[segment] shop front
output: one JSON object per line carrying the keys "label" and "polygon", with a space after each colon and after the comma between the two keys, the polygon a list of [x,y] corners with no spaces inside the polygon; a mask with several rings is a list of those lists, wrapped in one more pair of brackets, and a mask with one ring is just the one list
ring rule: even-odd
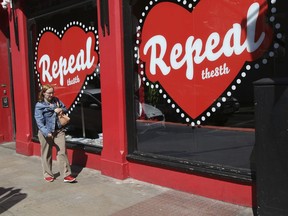
{"label": "shop front", "polygon": [[27,0],[8,3],[7,16],[12,18],[6,21],[10,31],[11,69],[10,78],[13,85],[15,120],[16,152],[25,155],[40,155],[40,146],[37,136],[37,129],[33,115],[38,92],[43,84],[51,84],[55,86],[55,94],[66,104],[71,121],[67,127],[66,137],[69,158],[72,164],[100,170],[102,174],[120,179],[132,178],[188,192],[233,203],[250,206],[254,205],[255,161],[254,147],[255,141],[255,120],[253,82],[266,77],[286,77],[287,59],[285,52],[286,19],[285,2],[258,0],[244,1],[233,1],[219,0],[216,4],[208,0],[167,1],[163,0],[145,1],[124,1],[86,0],[81,2],[73,0],[50,1]]}

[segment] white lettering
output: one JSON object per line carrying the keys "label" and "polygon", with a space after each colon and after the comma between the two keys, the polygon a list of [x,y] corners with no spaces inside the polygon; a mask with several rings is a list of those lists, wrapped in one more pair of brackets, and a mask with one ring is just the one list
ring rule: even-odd
{"label": "white lettering", "polygon": [[[234,54],[239,56],[246,49],[248,53],[254,52],[263,43],[265,36],[265,32],[262,32],[257,42],[255,36],[256,24],[259,13],[259,3],[255,2],[249,8],[247,14],[247,36],[242,45],[241,42],[241,25],[237,23],[233,24],[231,29],[228,30],[224,37],[222,45],[220,43],[221,39],[219,33],[215,32],[211,33],[207,39],[206,43],[203,51],[203,42],[199,38],[195,40],[194,36],[189,36],[186,41],[185,46],[185,53],[183,53],[183,45],[177,42],[171,49],[169,61],[170,65],[164,60],[167,48],[167,42],[165,37],[161,35],[157,35],[150,38],[145,45],[143,52],[145,56],[150,49],[150,73],[155,76],[156,72],[156,67],[158,66],[163,75],[167,75],[171,72],[171,67],[176,70],[186,64],[186,77],[188,80],[192,80],[194,76],[194,64],[200,64],[203,60],[216,61],[224,54],[227,58]],[[230,70],[221,73],[221,67],[208,74],[208,69],[202,71],[202,79],[206,79],[212,77],[229,73]],[[178,59],[182,55],[184,55],[182,59]],[[157,50],[158,46],[160,50]],[[219,50],[216,53],[215,50]]]}
{"label": "white lettering", "polygon": [[202,70],[202,80],[208,79],[216,77],[225,75],[229,74],[230,70],[230,68],[226,66],[226,63],[223,63],[225,64],[218,66],[220,67],[217,67],[213,70],[209,71],[207,67],[205,70]]}
{"label": "white lettering", "polygon": [[80,82],[79,76],[77,74],[77,76],[72,79],[71,81],[70,77],[67,81],[67,86],[73,85]]}
{"label": "white lettering", "polygon": [[58,61],[53,61],[51,70],[50,67],[51,64],[49,55],[45,54],[40,58],[39,63],[39,68],[42,68],[42,80],[44,83],[47,79],[50,83],[53,79],[57,79],[59,76],[59,82],[62,87],[64,83],[64,78],[68,73],[72,74],[76,71],[80,72],[81,71],[87,69],[85,68],[90,69],[93,65],[95,60],[95,56],[91,57],[92,39],[93,38],[89,37],[86,42],[86,50],[80,49],[78,55],[77,53],[76,59],[74,54],[71,54],[68,60],[62,56],[60,56]]}

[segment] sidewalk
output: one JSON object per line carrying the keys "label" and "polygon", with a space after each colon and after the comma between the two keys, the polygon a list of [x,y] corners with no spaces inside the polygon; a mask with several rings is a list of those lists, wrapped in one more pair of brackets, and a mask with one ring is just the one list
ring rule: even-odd
{"label": "sidewalk", "polygon": [[[72,167],[73,172],[78,174],[77,179],[77,183],[63,183],[62,178],[58,177],[54,182],[48,183],[43,180],[41,173],[41,163],[39,157],[28,157],[15,153],[15,143],[5,143],[0,146],[0,216],[44,216],[48,215],[61,216],[72,216],[76,215],[91,216],[185,216],[253,216],[252,209],[218,201],[150,184],[131,179],[119,180],[104,176],[98,171],[90,169],[78,167]],[[57,174],[58,167],[54,162],[54,170]]]}

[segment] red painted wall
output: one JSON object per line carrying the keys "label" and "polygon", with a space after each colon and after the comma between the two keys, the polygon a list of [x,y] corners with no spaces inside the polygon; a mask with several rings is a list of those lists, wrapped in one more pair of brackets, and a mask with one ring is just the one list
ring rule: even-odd
{"label": "red painted wall", "polygon": [[[1,19],[0,26],[0,66],[1,64],[0,71],[0,102],[1,100],[0,109],[0,142],[8,142],[13,140],[13,124],[12,107],[13,105],[11,95],[11,86],[9,70],[10,70],[9,59],[9,29],[8,12],[0,7],[0,21]],[[2,106],[2,101],[3,97],[8,98],[8,102],[9,106],[8,108]]]}
{"label": "red painted wall", "polygon": [[[15,33],[14,24],[12,19],[9,23],[10,28],[11,46],[12,58],[13,72],[12,70],[13,78],[14,97],[15,107],[16,131],[16,152],[26,155],[33,155],[33,147],[31,141],[31,135],[32,131],[31,126],[32,119],[30,101],[30,85],[28,63],[28,55],[27,57],[28,49],[27,37],[26,22],[26,18],[24,14],[19,8],[15,9],[15,14],[18,18],[19,48],[16,44]],[[11,14],[11,10],[9,8],[9,15]]]}
{"label": "red painted wall", "polygon": [[[103,36],[100,24],[100,7],[98,7],[98,17],[99,21],[98,24],[99,34],[100,54],[101,76],[102,110],[103,134],[104,146],[102,151],[101,164],[101,172],[106,175],[121,179],[128,178],[128,164],[126,160],[127,148],[125,114],[125,93],[124,72],[123,43],[121,13],[121,0],[116,0],[109,4],[110,34],[105,33],[105,37]],[[98,1],[99,6],[100,1]]]}

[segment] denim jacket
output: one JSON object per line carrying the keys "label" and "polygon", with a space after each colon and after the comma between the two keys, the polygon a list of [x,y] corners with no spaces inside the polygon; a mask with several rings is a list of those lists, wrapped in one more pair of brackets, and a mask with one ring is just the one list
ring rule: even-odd
{"label": "denim jacket", "polygon": [[59,103],[59,107],[62,108],[63,112],[66,113],[68,111],[63,102],[58,99],[59,98],[54,97],[51,103],[48,103],[44,101],[36,103],[35,108],[34,117],[36,121],[38,127],[42,134],[46,137],[48,136],[48,133],[52,133],[54,132],[56,128],[61,129],[62,127],[57,117],[57,115],[55,111],[54,110],[58,107],[57,104],[57,100]]}

